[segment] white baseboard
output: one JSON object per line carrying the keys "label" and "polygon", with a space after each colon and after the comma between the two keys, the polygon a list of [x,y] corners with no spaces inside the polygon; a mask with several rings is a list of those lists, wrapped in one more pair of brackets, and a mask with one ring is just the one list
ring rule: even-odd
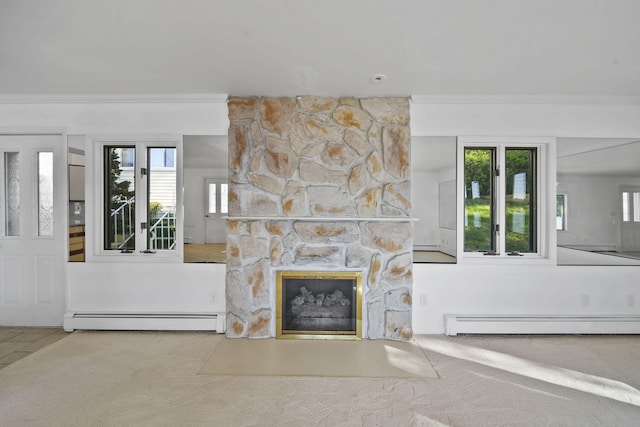
{"label": "white baseboard", "polygon": [[444,314],[445,334],[451,336],[459,334],[640,334],[640,315],[543,315],[474,315]]}
{"label": "white baseboard", "polygon": [[213,331],[224,334],[226,317],[223,313],[122,313],[112,312],[108,313],[90,312],[67,312],[64,317],[63,327],[65,331],[70,332],[77,330],[156,330],[179,331]]}

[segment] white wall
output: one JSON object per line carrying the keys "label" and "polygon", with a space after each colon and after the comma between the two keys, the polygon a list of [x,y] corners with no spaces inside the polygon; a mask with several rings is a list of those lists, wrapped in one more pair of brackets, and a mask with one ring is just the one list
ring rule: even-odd
{"label": "white wall", "polygon": [[227,170],[195,168],[184,168],[184,201],[185,205],[184,216],[184,229],[185,243],[189,243],[200,244],[205,243],[205,220],[204,216],[205,208],[205,178],[219,178],[226,179],[227,175]]}
{"label": "white wall", "polygon": [[628,177],[615,177],[580,175],[557,175],[557,192],[567,194],[567,210],[568,214],[567,231],[558,231],[558,244],[574,246],[593,246],[613,249],[620,248],[620,232],[621,210],[620,188],[624,185],[640,185],[640,179]]}
{"label": "white wall", "polygon": [[[179,260],[166,260],[170,262],[102,262],[66,263],[64,267],[68,269],[67,298],[67,311],[82,312],[159,312],[182,313],[216,313],[225,311],[224,285],[225,281],[225,266],[213,264],[184,264]],[[228,129],[227,108],[224,95],[210,101],[181,99],[174,102],[156,101],[147,97],[138,102],[134,98],[123,102],[100,99],[88,99],[84,102],[69,101],[13,104],[0,104],[0,127],[21,128],[25,126],[45,128],[55,127],[64,128],[71,134],[81,134],[226,135]]]}
{"label": "white wall", "polygon": [[439,241],[438,226],[438,202],[434,202],[438,200],[438,174],[431,172],[412,172],[411,178],[412,182],[411,190],[412,206],[412,217],[419,219],[414,224],[414,246],[421,247],[432,250],[437,250]]}
{"label": "white wall", "polygon": [[[498,264],[483,265],[447,264],[414,264],[413,321],[414,332],[440,334],[444,332],[444,314],[503,314],[514,315],[537,314],[562,315],[617,315],[640,314],[640,307],[634,302],[640,300],[640,292],[636,284],[639,271],[636,267],[610,266],[556,266],[554,258],[551,263],[530,266]],[[411,119],[413,135],[474,135],[533,136],[618,137],[640,137],[640,105],[592,104],[594,105],[524,103],[506,104],[484,103],[430,103],[428,98],[412,104]]]}
{"label": "white wall", "polygon": [[[548,265],[524,266],[507,265],[415,264],[414,269],[414,332],[419,333],[444,333],[443,313],[467,313],[640,314],[640,308],[629,303],[640,300],[636,284],[639,270],[633,267],[576,267]],[[68,309],[83,311],[146,311],[165,310],[191,312],[223,310],[225,274],[224,265],[188,264],[159,264],[69,263]],[[640,137],[640,105],[585,104],[455,104],[431,103],[423,101],[411,105],[413,135],[484,135],[602,137]],[[37,104],[0,105],[0,127],[35,126],[66,127],[69,133],[81,134],[128,133],[217,134],[226,132],[226,103],[180,103]]]}

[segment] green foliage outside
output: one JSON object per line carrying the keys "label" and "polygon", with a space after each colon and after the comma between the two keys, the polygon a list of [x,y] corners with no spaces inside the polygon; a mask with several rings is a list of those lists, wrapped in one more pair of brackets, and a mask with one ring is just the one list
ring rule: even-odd
{"label": "green foliage outside", "polygon": [[[106,177],[105,181],[107,182],[106,191],[107,193],[106,198],[109,204],[108,209],[108,214],[105,220],[106,226],[105,249],[113,249],[112,244],[117,243],[119,246],[127,236],[124,230],[129,230],[135,223],[135,203],[130,203],[131,215],[123,216],[123,224],[119,222],[117,230],[112,216],[110,216],[128,200],[133,197],[135,193],[131,188],[131,181],[121,179],[121,164],[118,152],[115,147],[105,147],[105,157],[107,160]],[[128,249],[134,249],[135,241],[131,238],[124,247]]]}
{"label": "green foliage outside", "polygon": [[[491,202],[492,192],[491,181],[493,176],[494,162],[494,150],[490,148],[466,148],[465,153],[465,181],[466,195],[465,204],[466,224],[464,232],[464,251],[491,251]],[[528,149],[507,149],[506,154],[506,231],[506,246],[505,251],[529,252],[534,250],[530,237],[531,211],[532,207],[530,197],[533,192],[534,178],[532,173],[535,169],[535,152]],[[515,175],[525,173],[525,199],[513,198]],[[474,198],[472,182],[478,182],[479,197]]]}

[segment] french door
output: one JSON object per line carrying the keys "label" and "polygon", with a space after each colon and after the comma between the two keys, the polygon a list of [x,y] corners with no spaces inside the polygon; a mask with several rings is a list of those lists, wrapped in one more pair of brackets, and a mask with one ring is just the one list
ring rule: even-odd
{"label": "french door", "polygon": [[65,306],[66,261],[67,255],[66,244],[67,202],[66,179],[66,155],[63,135],[10,135],[0,133],[0,325],[51,326],[61,325]]}
{"label": "french door", "polygon": [[205,243],[226,243],[226,221],[222,218],[228,214],[227,205],[227,198],[228,186],[227,179],[205,178],[205,210],[204,214],[205,220]]}
{"label": "french door", "polygon": [[640,252],[640,186],[630,186],[621,188],[622,214],[622,221],[620,222],[621,240],[621,250],[624,252]]}

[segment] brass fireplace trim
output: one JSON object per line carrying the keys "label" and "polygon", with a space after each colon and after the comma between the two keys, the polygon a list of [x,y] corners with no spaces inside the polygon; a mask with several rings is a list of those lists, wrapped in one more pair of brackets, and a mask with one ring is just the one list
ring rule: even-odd
{"label": "brass fireplace trim", "polygon": [[[293,339],[316,339],[339,340],[358,340],[362,339],[362,271],[286,271],[282,270],[276,272],[276,338]],[[303,279],[307,278],[312,279],[322,278],[329,279],[348,279],[355,280],[356,284],[356,328],[355,333],[348,331],[344,332],[338,331],[309,331],[283,332],[282,325],[283,327],[282,286],[282,282],[284,278],[289,279]]]}

